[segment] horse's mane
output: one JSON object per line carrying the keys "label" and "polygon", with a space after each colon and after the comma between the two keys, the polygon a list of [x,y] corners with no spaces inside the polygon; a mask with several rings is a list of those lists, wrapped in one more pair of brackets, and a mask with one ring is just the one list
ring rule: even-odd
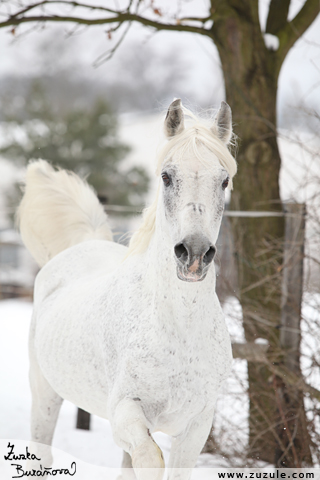
{"label": "horse's mane", "polygon": [[[185,154],[192,154],[200,161],[206,164],[210,169],[210,162],[203,157],[203,152],[200,151],[200,147],[204,146],[217,156],[222,166],[226,169],[230,176],[229,187],[232,190],[232,179],[237,171],[237,165],[235,160],[228,148],[213,132],[211,127],[214,121],[201,119],[196,116],[186,108],[182,106],[187,121],[191,121],[191,125],[189,125],[179,134],[171,138],[159,152],[156,171],[157,176],[159,176],[163,167],[168,161],[173,159],[176,163],[181,162]],[[143,218],[141,226],[133,235],[130,241],[128,253],[126,257],[136,254],[143,253],[147,248],[155,230],[156,214],[160,187],[159,183],[155,199],[152,204],[143,211]],[[230,143],[235,146],[234,142]]]}

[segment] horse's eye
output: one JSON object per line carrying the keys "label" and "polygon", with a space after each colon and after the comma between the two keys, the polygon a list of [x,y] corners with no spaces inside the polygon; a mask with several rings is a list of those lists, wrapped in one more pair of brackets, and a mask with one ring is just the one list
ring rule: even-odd
{"label": "horse's eye", "polygon": [[229,178],[227,178],[223,181],[222,186],[222,187],[224,191],[227,187],[229,182]]}
{"label": "horse's eye", "polygon": [[167,188],[171,183],[171,179],[167,173],[165,171],[163,174],[162,172],[162,176],[161,174],[164,183]]}

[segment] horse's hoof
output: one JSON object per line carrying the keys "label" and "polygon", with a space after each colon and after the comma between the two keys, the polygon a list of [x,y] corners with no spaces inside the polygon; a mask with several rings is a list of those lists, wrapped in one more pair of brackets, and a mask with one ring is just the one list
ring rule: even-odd
{"label": "horse's hoof", "polygon": [[164,470],[165,469],[158,469],[160,468],[155,469],[147,468],[137,468],[139,469],[135,470],[136,474],[136,479],[139,480],[163,480]]}
{"label": "horse's hoof", "polygon": [[137,478],[133,469],[134,468],[122,468],[121,472],[122,472],[120,476],[118,476],[116,480],[137,480]]}
{"label": "horse's hoof", "polygon": [[131,472],[126,472],[122,471],[122,474],[115,479],[118,480],[137,480],[137,478],[133,470],[134,469],[129,469],[127,470],[132,470]]}
{"label": "horse's hoof", "polygon": [[135,449],[132,454],[132,464],[138,480],[162,480],[164,473],[164,468],[165,466],[162,451],[155,442],[149,440],[144,443]]}

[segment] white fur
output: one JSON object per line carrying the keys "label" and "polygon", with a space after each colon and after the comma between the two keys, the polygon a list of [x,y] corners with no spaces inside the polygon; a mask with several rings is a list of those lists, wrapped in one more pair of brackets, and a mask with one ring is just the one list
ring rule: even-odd
{"label": "white fur", "polygon": [[[36,278],[34,310],[30,335],[30,380],[33,397],[32,418],[32,441],[50,445],[62,400],[67,399],[91,413],[110,419],[115,442],[131,456],[137,480],[160,480],[163,475],[162,453],[150,434],[159,430],[173,436],[169,464],[169,480],[188,480],[211,428],[214,408],[220,386],[229,373],[232,359],[230,341],[219,302],[215,292],[215,271],[213,262],[208,266],[207,275],[202,281],[191,282],[178,279],[179,268],[173,247],[186,238],[206,238],[212,246],[216,242],[223,212],[224,194],[221,186],[228,173],[212,150],[201,144],[198,158],[188,148],[181,157],[179,150],[172,153],[163,166],[173,180],[171,188],[160,183],[152,234],[147,231],[148,245],[144,252],[124,258],[128,251],[125,247],[106,240],[85,241],[63,251],[44,266]],[[50,202],[47,216],[43,213],[43,195],[38,197],[38,204],[32,192],[39,192],[32,182],[39,183],[39,175],[29,175],[27,179],[26,196],[20,209],[20,220],[28,240],[34,237],[35,248],[51,254],[36,253],[36,258],[44,259],[71,242],[92,233],[92,218],[101,218],[99,204],[85,216],[88,226],[81,221],[91,199],[86,187],[78,180],[73,181],[62,172],[54,173],[48,166],[50,183],[57,201],[62,194],[70,201],[56,207]],[[73,209],[67,214],[70,224],[75,217],[74,229],[81,227],[79,233],[66,224],[67,234],[61,229],[60,216],[71,204]],[[41,221],[35,235],[29,223],[31,205],[35,212],[42,211]],[[42,464],[48,467],[52,457],[39,446],[38,455],[43,455]],[[41,244],[52,236],[56,237],[51,248]],[[196,276],[193,271],[184,278],[194,280]],[[47,171],[46,165],[42,163],[40,169]],[[123,468],[123,479],[129,472]],[[126,453],[125,466],[130,457]],[[108,229],[102,220],[103,229]]]}

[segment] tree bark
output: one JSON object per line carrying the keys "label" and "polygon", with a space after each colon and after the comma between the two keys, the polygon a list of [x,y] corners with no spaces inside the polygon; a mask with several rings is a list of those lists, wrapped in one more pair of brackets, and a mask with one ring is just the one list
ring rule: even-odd
{"label": "tree bark", "polygon": [[[238,158],[239,169],[234,186],[230,209],[235,210],[282,210],[279,187],[279,176],[281,161],[277,143],[276,124],[276,100],[277,84],[280,65],[276,52],[267,49],[261,32],[258,11],[258,3],[250,0],[242,1],[231,0],[225,14],[215,21],[212,30],[212,37],[219,51],[225,82],[227,100],[232,109],[237,133],[241,140],[241,147]],[[279,329],[281,313],[281,268],[283,253],[284,219],[280,217],[263,219],[240,218],[232,220],[233,232],[236,244],[239,292],[243,313],[244,329],[247,342],[253,342],[260,337],[267,339],[270,346],[266,354],[272,357],[279,349]],[[249,455],[255,459],[277,464],[279,457],[285,458],[287,467],[295,466],[290,456],[283,454],[286,447],[282,440],[283,424],[282,414],[277,405],[276,391],[272,382],[273,377],[266,365],[248,361],[250,411],[249,420]],[[300,429],[295,438],[295,444],[299,447],[302,435],[305,442],[305,430]],[[311,464],[310,449],[303,458],[306,464]]]}

